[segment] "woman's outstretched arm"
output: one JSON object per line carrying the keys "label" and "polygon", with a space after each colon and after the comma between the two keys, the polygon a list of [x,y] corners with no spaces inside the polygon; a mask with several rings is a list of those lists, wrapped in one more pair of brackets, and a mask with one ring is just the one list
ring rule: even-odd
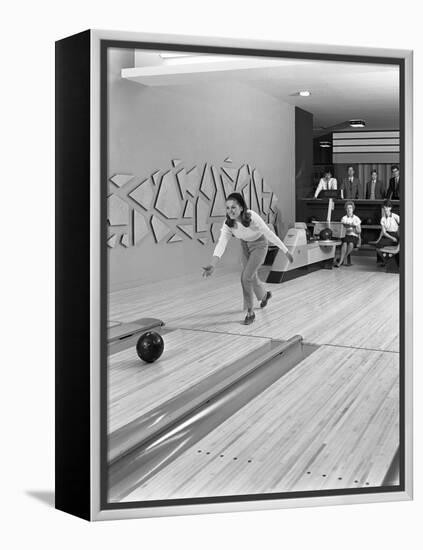
{"label": "woman's outstretched arm", "polygon": [[230,228],[224,223],[221,229],[220,235],[211,260],[209,265],[203,267],[203,276],[206,277],[211,276],[220,258],[223,254],[226,248],[227,244],[229,240],[232,235]]}

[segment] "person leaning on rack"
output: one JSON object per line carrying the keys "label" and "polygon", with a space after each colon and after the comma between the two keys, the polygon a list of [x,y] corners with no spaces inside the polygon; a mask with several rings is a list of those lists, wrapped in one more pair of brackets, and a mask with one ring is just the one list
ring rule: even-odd
{"label": "person leaning on rack", "polygon": [[[399,242],[399,236],[400,216],[392,212],[392,203],[389,199],[385,199],[383,206],[383,214],[380,222],[381,230],[379,237],[374,243],[378,250],[387,246],[396,246]],[[385,265],[384,259],[377,249],[377,264]]]}
{"label": "person leaning on rack", "polygon": [[320,180],[315,192],[314,197],[315,198],[317,198],[321,191],[326,190],[337,190],[337,182],[336,178],[332,177],[332,173],[328,168],[324,173],[323,177]]}

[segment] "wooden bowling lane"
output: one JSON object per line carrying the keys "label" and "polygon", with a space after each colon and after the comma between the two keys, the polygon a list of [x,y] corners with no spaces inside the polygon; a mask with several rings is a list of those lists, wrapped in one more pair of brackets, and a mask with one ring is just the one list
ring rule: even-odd
{"label": "wooden bowling lane", "polygon": [[242,297],[238,271],[217,270],[216,275],[207,279],[198,274],[178,278],[170,282],[151,283],[132,289],[111,293],[109,303],[109,318],[121,321],[132,321],[143,316],[150,316],[160,318],[169,326],[188,329],[266,337],[286,340],[297,334],[301,334],[305,341],[315,344],[328,344],[385,351],[399,351],[399,276],[372,269],[358,269],[354,267],[329,270],[321,270],[281,284],[266,285],[274,294],[265,310],[256,309],[256,322],[248,326],[243,326]]}
{"label": "wooden bowling lane", "polygon": [[338,489],[380,486],[389,468],[399,443],[398,412],[399,357],[397,353],[348,349],[342,347],[322,346],[294,368],[150,479],[127,495],[125,502],[148,500],[282,492],[327,489]]}
{"label": "wooden bowling lane", "polygon": [[218,371],[224,369],[241,358],[265,347],[270,339],[245,336],[234,336],[221,333],[205,333],[201,331],[175,330],[164,335],[165,349],[159,360],[150,364],[142,362],[138,357],[134,345],[109,357],[108,362],[108,432],[113,432],[154,408],[174,397]]}

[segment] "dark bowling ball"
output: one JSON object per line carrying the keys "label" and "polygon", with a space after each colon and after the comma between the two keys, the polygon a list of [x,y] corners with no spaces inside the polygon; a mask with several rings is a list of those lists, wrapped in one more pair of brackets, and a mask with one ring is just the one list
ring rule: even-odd
{"label": "dark bowling ball", "polygon": [[164,348],[164,343],[162,337],[157,333],[153,331],[149,331],[140,336],[137,342],[136,346],[137,354],[143,361],[151,363],[155,361],[162,355]]}
{"label": "dark bowling ball", "polygon": [[373,222],[372,218],[368,218],[366,221],[367,226],[368,225],[372,225],[373,223]]}
{"label": "dark bowling ball", "polygon": [[331,229],[329,228],[325,228],[321,230],[319,234],[320,240],[325,240],[323,241],[330,240],[331,240],[333,234]]}

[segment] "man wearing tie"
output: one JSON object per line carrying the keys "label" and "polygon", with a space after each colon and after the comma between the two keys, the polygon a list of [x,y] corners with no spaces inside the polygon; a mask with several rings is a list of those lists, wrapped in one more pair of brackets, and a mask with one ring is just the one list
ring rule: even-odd
{"label": "man wearing tie", "polygon": [[384,194],[383,183],[382,181],[378,179],[377,174],[378,175],[376,170],[372,170],[371,175],[371,180],[366,183],[366,189],[365,198],[371,200],[381,199],[384,198]]}
{"label": "man wearing tie", "polygon": [[330,169],[326,169],[324,173],[324,177],[320,179],[320,180],[314,195],[314,198],[318,198],[319,195],[322,190],[326,191],[327,190],[336,190],[337,188],[337,179],[332,177],[332,174]]}
{"label": "man wearing tie", "polygon": [[391,166],[391,173],[392,177],[391,177],[386,195],[386,199],[393,200],[400,200],[400,172],[398,166]]}
{"label": "man wearing tie", "polygon": [[359,178],[355,177],[355,171],[353,166],[349,166],[348,169],[347,177],[343,179],[343,182],[341,190],[341,198],[346,199],[363,199],[364,197],[363,186],[360,181]]}

